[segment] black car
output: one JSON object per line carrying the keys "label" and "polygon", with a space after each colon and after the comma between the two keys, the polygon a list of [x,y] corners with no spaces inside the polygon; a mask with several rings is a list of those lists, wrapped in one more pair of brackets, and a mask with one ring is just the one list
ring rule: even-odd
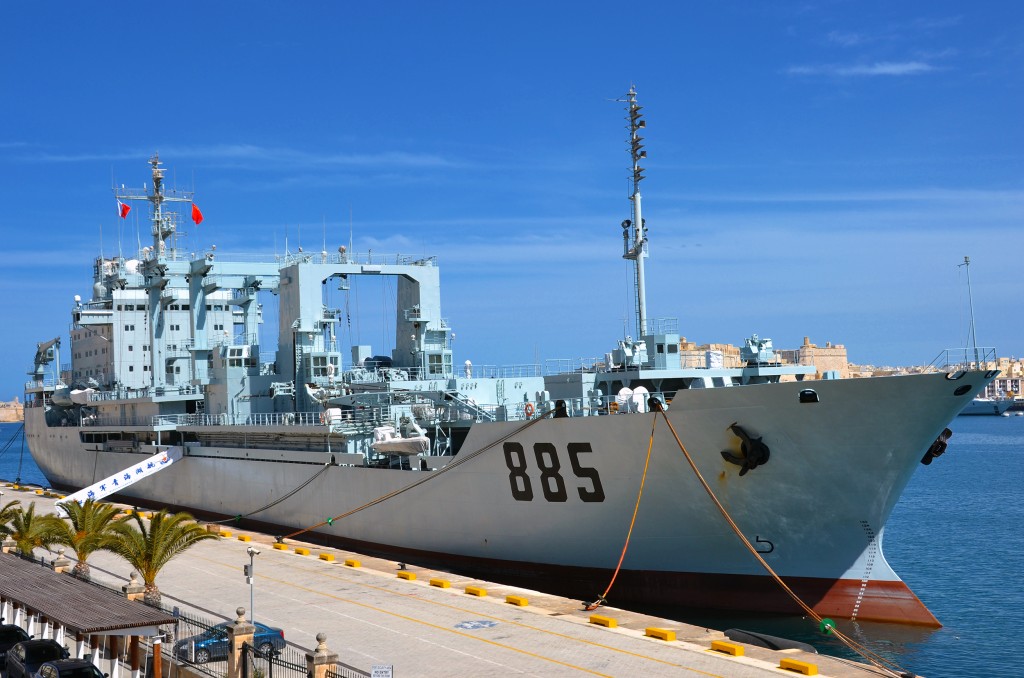
{"label": "black car", "polygon": [[22,641],[31,639],[30,637],[20,626],[13,624],[0,625],[0,666],[5,662],[7,651],[16,644]]}
{"label": "black car", "polygon": [[7,678],[31,678],[41,665],[46,662],[65,658],[69,656],[67,649],[55,641],[39,639],[40,640],[25,640],[16,644],[7,652],[6,661],[6,672]]}
{"label": "black car", "polygon": [[35,674],[35,678],[107,678],[108,674],[101,673],[88,659],[64,659],[43,663]]}

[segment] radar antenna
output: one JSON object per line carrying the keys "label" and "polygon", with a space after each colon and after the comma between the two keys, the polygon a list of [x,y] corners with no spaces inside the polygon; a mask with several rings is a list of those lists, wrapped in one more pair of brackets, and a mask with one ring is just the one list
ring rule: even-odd
{"label": "radar antenna", "polygon": [[181,203],[192,202],[194,192],[175,189],[167,189],[164,185],[164,171],[157,152],[150,160],[153,184],[151,193],[147,189],[115,188],[115,194],[118,199],[124,201],[150,201],[154,255],[158,258],[176,258],[178,229],[181,217],[177,212],[164,210],[163,204],[169,202],[177,202]]}
{"label": "radar antenna", "polygon": [[641,112],[642,108],[637,102],[635,86],[631,86],[625,98],[626,105],[632,172],[630,183],[631,189],[629,199],[632,204],[632,219],[622,221],[624,248],[623,258],[634,262],[636,299],[635,303],[637,331],[638,336],[643,337],[647,332],[647,321],[645,287],[644,260],[648,255],[647,244],[647,229],[642,215],[641,204],[640,182],[644,179],[644,168],[638,163],[647,156],[643,143],[643,137],[639,135],[640,130],[645,129],[646,123]]}

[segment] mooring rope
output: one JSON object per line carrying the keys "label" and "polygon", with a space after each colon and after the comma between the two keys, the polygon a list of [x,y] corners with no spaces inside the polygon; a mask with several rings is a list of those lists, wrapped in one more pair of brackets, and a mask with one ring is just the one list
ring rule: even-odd
{"label": "mooring rope", "polygon": [[831,633],[849,648],[863,657],[877,668],[897,678],[914,678],[915,674],[907,671],[893,661],[883,657],[839,631],[831,621],[824,618],[803,601],[781,578],[762,557],[736,524],[700,472],[676,432],[664,409],[658,408],[684,456],[702,486],[742,543],[790,598],[809,616],[819,623],[820,628],[827,633]]}
{"label": "mooring rope", "polygon": [[15,484],[20,484],[25,450],[24,422],[17,431],[21,433],[21,450],[19,460],[18,470],[16,475]]}
{"label": "mooring rope", "polygon": [[24,424],[21,424],[13,433],[6,443],[0,451],[0,457],[2,457],[12,446],[15,441],[22,432],[24,428]]}
{"label": "mooring rope", "polygon": [[619,560],[608,585],[604,592],[592,603],[585,607],[585,611],[593,611],[601,605],[606,603],[607,597],[615,581],[620,570],[629,546],[631,536],[636,520],[644,488],[654,441],[654,435],[657,424],[658,418],[654,417],[643,471],[639,489],[631,521],[626,536],[624,544]]}
{"label": "mooring rope", "polygon": [[13,433],[4,446],[0,451],[0,455],[7,451],[12,445],[24,428],[24,424],[21,424]]}
{"label": "mooring rope", "polygon": [[425,474],[423,478],[411,484],[388,493],[341,514],[327,519],[316,524],[279,537],[277,541],[282,541],[326,525],[331,525],[335,522],[400,495],[442,475],[447,472],[467,462],[494,447],[519,434],[555,412],[554,408],[537,416],[511,432],[475,451],[465,455],[460,454],[450,463],[433,473]]}
{"label": "mooring rope", "polygon": [[24,437],[23,433],[24,429],[24,423],[22,423],[14,432],[0,451],[0,458],[2,458],[6,452],[10,450],[14,443],[20,436],[21,440],[21,454],[19,458],[18,469],[14,483],[15,484],[20,484],[20,477],[24,455]]}
{"label": "mooring rope", "polygon": [[281,503],[296,494],[315,480],[328,470],[332,464],[326,462],[314,475],[289,492],[277,499],[259,508],[243,514],[237,514],[230,518],[209,522],[213,524],[233,522],[239,522],[243,519],[267,510]]}

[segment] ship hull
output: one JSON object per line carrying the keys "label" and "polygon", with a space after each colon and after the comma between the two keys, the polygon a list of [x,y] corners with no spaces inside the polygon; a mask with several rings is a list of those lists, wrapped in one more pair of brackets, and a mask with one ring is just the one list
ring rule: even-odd
{"label": "ship hull", "polygon": [[[612,602],[788,613],[800,612],[734,535],[686,461],[687,452],[727,512],[772,568],[820,615],[939,626],[935,618],[890,568],[881,551],[884,525],[901,492],[933,440],[988,378],[976,371],[953,383],[942,374],[857,380],[775,384],[678,392],[667,414],[685,453],[660,415],[651,413],[473,425],[453,469],[428,472],[325,465],[328,455],[310,452],[307,464],[274,450],[190,445],[183,460],[123,492],[122,501],[187,509],[208,517],[244,516],[242,522],[280,535],[311,527],[298,538],[378,552],[591,600],[604,591],[622,551],[638,496],[641,502],[622,569],[608,598]],[[30,451],[53,485],[76,489],[133,465],[154,451],[110,452],[81,442],[75,427],[46,427],[40,407],[25,416]],[[740,454],[734,423],[770,448],[770,461],[740,476],[740,468],[723,457],[722,450]],[[392,497],[327,525],[323,523],[387,495]],[[815,389],[819,402],[800,402],[801,389]],[[969,394],[953,394],[964,383],[972,385]]]}

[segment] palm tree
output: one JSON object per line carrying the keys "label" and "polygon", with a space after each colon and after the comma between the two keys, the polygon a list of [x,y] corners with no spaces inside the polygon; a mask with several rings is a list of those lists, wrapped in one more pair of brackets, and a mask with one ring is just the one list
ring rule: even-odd
{"label": "palm tree", "polygon": [[0,508],[0,539],[6,539],[11,530],[8,524],[19,510],[20,500],[13,500]]}
{"label": "palm tree", "polygon": [[24,555],[31,556],[35,548],[49,548],[56,540],[55,535],[62,521],[54,514],[35,515],[35,502],[31,502],[27,509],[16,509],[9,523],[7,530],[11,539],[15,541],[19,552]]}
{"label": "palm tree", "polygon": [[90,569],[87,563],[88,556],[98,550],[105,548],[113,534],[112,527],[119,512],[117,507],[88,498],[85,502],[67,501],[59,505],[66,514],[67,520],[60,520],[60,528],[56,530],[54,543],[66,546],[73,550],[78,561],[72,570],[73,575],[86,580],[90,579]]}
{"label": "palm tree", "polygon": [[157,574],[170,560],[202,540],[217,538],[193,522],[192,516],[186,513],[170,514],[164,509],[152,515],[148,526],[137,513],[131,515],[132,520],[117,521],[110,526],[114,536],[105,548],[122,557],[140,573],[145,585],[144,602],[157,607],[160,603],[160,593],[155,581]]}

